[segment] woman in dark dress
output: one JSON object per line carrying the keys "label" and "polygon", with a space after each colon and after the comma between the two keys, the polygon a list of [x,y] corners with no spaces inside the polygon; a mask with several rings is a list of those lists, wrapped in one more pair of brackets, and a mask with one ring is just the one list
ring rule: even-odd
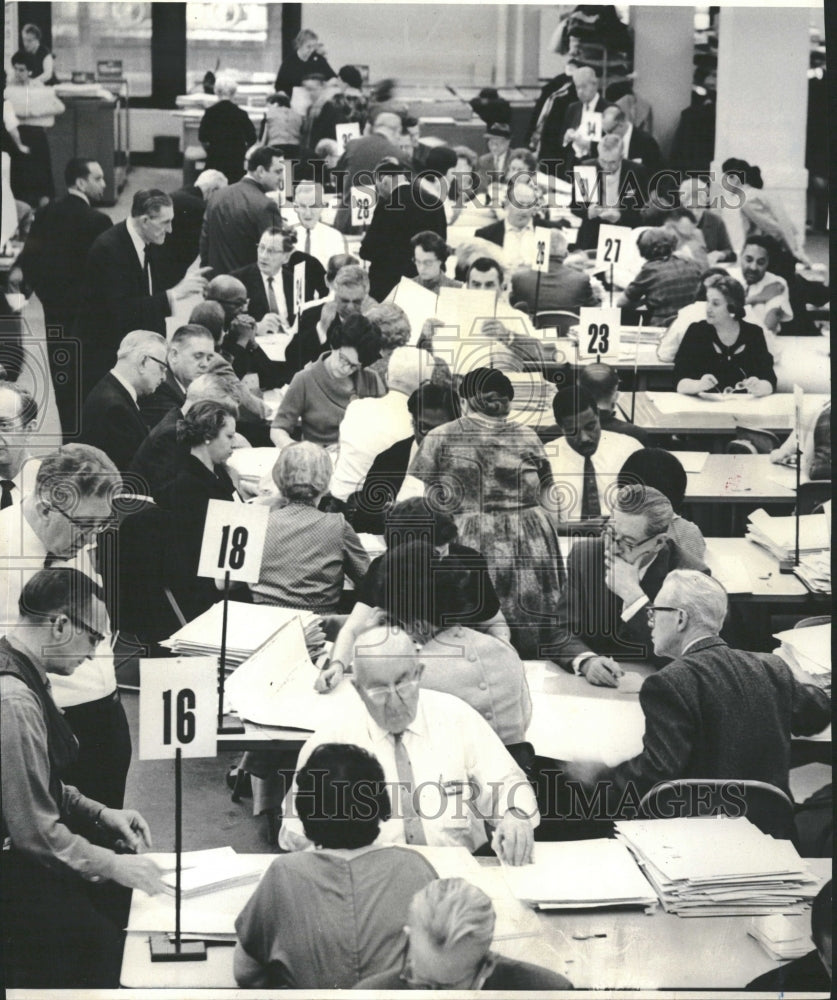
{"label": "woman in dark dress", "polygon": [[702,392],[746,392],[754,396],[766,396],[775,391],[777,382],[773,364],[761,327],[743,321],[745,293],[741,284],[730,276],[714,275],[706,280],[706,321],[697,322],[687,328],[674,361],[674,383],[678,392],[692,396]]}
{"label": "woman in dark dress", "polygon": [[27,24],[21,30],[21,48],[13,55],[13,62],[19,59],[25,62],[29,75],[31,79],[42,79],[43,84],[52,85],[58,82],[54,72],[54,56],[42,41],[42,34],[40,28],[33,24]]}
{"label": "woman in dark dress", "polygon": [[316,33],[308,29],[302,29],[294,40],[294,52],[283,60],[277,75],[274,87],[275,91],[282,91],[292,98],[294,87],[301,87],[304,77],[314,73],[322,74],[325,81],[330,80],[336,75],[323,53],[323,48]]}

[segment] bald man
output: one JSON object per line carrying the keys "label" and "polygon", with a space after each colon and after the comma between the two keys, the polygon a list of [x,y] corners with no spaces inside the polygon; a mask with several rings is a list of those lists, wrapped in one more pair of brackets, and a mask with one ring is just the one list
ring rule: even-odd
{"label": "bald man", "polygon": [[[356,643],[353,679],[354,694],[346,690],[342,710],[305,742],[297,766],[302,767],[316,746],[334,742],[355,744],[376,755],[383,768],[393,804],[393,817],[382,825],[378,842],[462,846],[473,852],[486,844],[485,821],[494,829],[491,846],[505,863],[519,865],[529,862],[539,816],[531,786],[484,718],[455,696],[419,688],[423,666],[408,635],[392,626],[378,626],[364,633]],[[287,851],[310,848],[295,810],[296,782],[285,799],[284,820],[278,843]]]}

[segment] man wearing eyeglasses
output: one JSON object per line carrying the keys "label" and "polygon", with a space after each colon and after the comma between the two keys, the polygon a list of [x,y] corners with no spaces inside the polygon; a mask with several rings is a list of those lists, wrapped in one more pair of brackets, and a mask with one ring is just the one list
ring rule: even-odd
{"label": "man wearing eyeglasses", "polygon": [[214,340],[209,330],[198,324],[189,324],[178,327],[168,344],[167,359],[167,369],[161,382],[151,394],[140,397],[139,406],[149,431],[155,427],[171,409],[179,408],[185,402],[187,389],[194,380],[208,371],[215,352]]}
{"label": "man wearing eyeglasses", "polygon": [[115,366],[96,385],[85,400],[82,411],[80,440],[103,450],[121,472],[127,470],[136,452],[149,432],[139,408],[139,399],[152,394],[164,380],[168,372],[166,339],[159,334],[145,330],[136,330],[124,337],[119,346]]}
{"label": "man wearing eyeglasses", "polygon": [[118,987],[123,934],[132,887],[153,894],[163,889],[159,870],[153,860],[135,855],[140,848],[152,846],[149,828],[138,812],[107,807],[62,780],[78,752],[77,741],[51,696],[51,678],[68,678],[93,655],[109,627],[101,597],[91,580],[75,569],[41,569],[26,584],[19,600],[19,613],[0,644],[0,702],[3,767],[2,772],[2,913],[7,986],[36,988]]}
{"label": "man wearing eyeglasses", "polygon": [[621,662],[625,660],[648,660],[661,653],[652,645],[645,607],[654,600],[668,574],[674,569],[691,569],[708,572],[703,564],[678,547],[668,535],[674,512],[669,500],[657,490],[643,485],[624,486],[617,495],[611,517],[601,538],[577,538],[570,552],[567,567],[567,584],[558,602],[553,642],[541,652],[566,670],[584,676],[592,685],[617,687],[623,671]]}
{"label": "man wearing eyeglasses", "polygon": [[38,404],[31,394],[15,383],[0,381],[0,510],[21,503],[24,476],[23,467],[29,457],[29,441],[38,429]]}
{"label": "man wearing eyeglasses", "polygon": [[[356,643],[353,685],[359,698],[350,700],[345,711],[315,732],[300,751],[298,767],[303,765],[315,747],[325,743],[344,742],[360,746],[376,756],[382,765],[393,804],[393,817],[382,825],[379,842],[463,846],[473,852],[486,844],[485,821],[494,828],[491,846],[504,862],[518,866],[530,861],[535,827],[540,819],[531,786],[486,721],[463,701],[449,694],[419,689],[423,667],[408,636],[396,628],[382,626],[366,631]],[[310,847],[294,809],[295,783],[286,797],[279,843],[285,850],[301,850]]]}

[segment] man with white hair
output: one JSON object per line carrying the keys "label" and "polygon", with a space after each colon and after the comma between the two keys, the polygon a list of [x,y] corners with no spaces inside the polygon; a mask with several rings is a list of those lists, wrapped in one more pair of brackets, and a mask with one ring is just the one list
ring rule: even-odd
{"label": "man with white hair", "polygon": [[293,197],[293,208],[298,222],[295,227],[297,240],[296,249],[316,258],[325,268],[332,256],[346,253],[346,239],[335,227],[322,223],[321,218],[324,210],[323,189],[322,184],[308,180],[303,180],[296,186]]}
{"label": "man with white hair", "polygon": [[776,655],[732,649],[719,637],[728,609],[728,596],[719,582],[699,572],[683,569],[670,572],[654,600],[641,611],[648,619],[655,654],[674,661],[644,681],[639,697],[646,721],[642,753],[618,766],[591,773],[589,764],[577,768],[589,782],[605,782],[613,804],[622,799],[629,784],[632,788],[634,804],[659,782],[678,779],[731,779],[763,781],[788,792],[791,735],[814,735],[830,723],[830,691],[799,681],[785,662]]}
{"label": "man with white hair", "polygon": [[356,989],[375,990],[405,989],[491,991],[520,990],[570,990],[573,985],[562,976],[532,963],[507,958],[490,951],[495,928],[496,914],[490,898],[483,891],[460,877],[435,880],[416,893],[409,907],[407,925],[404,929],[407,941],[402,967],[371,976],[358,983]]}
{"label": "man with white hair", "polygon": [[537,311],[563,310],[577,312],[580,307],[599,305],[599,299],[595,293],[588,275],[564,264],[568,253],[567,238],[560,229],[553,229],[550,234],[549,267],[548,272],[538,272],[529,265],[512,273],[510,301],[516,304],[524,303],[532,315]]}
{"label": "man with white hair", "polygon": [[651,175],[642,164],[624,159],[622,139],[616,134],[604,135],[598,146],[597,156],[580,161],[582,166],[595,166],[597,174],[596,183],[588,199],[581,199],[575,191],[573,212],[582,218],[575,245],[577,249],[592,249],[597,247],[599,228],[602,223],[634,228],[644,223],[642,211],[648,203]]}
{"label": "man with white hair", "polygon": [[256,141],[255,127],[246,111],[233,102],[237,89],[237,81],[230,76],[220,74],[215,82],[214,91],[219,101],[206,109],[200,124],[198,138],[207,150],[206,168],[220,170],[231,184],[239,181],[244,173],[244,162],[247,151]]}
{"label": "man with white hair", "polygon": [[[590,66],[581,66],[574,70],[572,78],[578,100],[568,106],[561,128],[557,132],[547,125],[542,134],[539,155],[541,161],[559,159],[557,175],[571,181],[572,167],[586,157],[597,155],[597,143],[591,139],[591,128],[609,104],[599,93],[599,78]],[[556,172],[545,163],[545,169],[552,173]]]}
{"label": "man with white hair", "polygon": [[422,382],[430,381],[435,367],[433,359],[427,352],[411,346],[401,346],[393,351],[388,361],[387,382],[388,391],[383,397],[356,399],[349,403],[339,429],[339,456],[332,475],[329,490],[332,496],[341,501],[346,501],[350,495],[361,488],[376,456],[397,442],[410,436],[413,430],[412,419],[406,401]]}
{"label": "man with white hair", "polygon": [[138,399],[154,392],[168,373],[166,339],[153,331],[135,330],[124,337],[119,346],[115,365],[96,385],[85,400],[82,411],[80,440],[103,450],[120,471],[127,470],[137,450],[148,433],[148,429],[139,409]]}
{"label": "man with white hair", "polygon": [[[377,756],[392,794],[393,817],[382,824],[378,842],[462,846],[473,852],[486,844],[486,822],[493,828],[492,847],[502,861],[516,866],[530,862],[535,830],[540,818],[531,786],[487,722],[465,702],[452,695],[419,688],[423,667],[410,636],[395,627],[379,626],[362,634],[355,647],[353,686],[357,696],[346,700],[345,707],[310,737],[300,752],[297,767],[303,766],[315,748],[325,743],[353,743]],[[302,850],[310,847],[294,805],[296,781],[287,794],[279,845],[286,850]]]}
{"label": "man with white hair", "polygon": [[224,173],[215,169],[205,169],[196,179],[194,185],[183,187],[171,193],[174,216],[172,220],[172,229],[164,245],[164,256],[170,263],[171,270],[170,281],[179,281],[198,257],[200,236],[205,210],[210,197],[214,192],[228,186],[228,182]]}

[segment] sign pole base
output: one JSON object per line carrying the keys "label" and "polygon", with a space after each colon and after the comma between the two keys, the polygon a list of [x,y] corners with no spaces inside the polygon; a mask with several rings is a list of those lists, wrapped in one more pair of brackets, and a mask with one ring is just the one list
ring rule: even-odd
{"label": "sign pole base", "polygon": [[202,941],[181,941],[179,945],[165,933],[149,934],[149,942],[151,962],[171,962],[206,961],[207,957],[206,944]]}

